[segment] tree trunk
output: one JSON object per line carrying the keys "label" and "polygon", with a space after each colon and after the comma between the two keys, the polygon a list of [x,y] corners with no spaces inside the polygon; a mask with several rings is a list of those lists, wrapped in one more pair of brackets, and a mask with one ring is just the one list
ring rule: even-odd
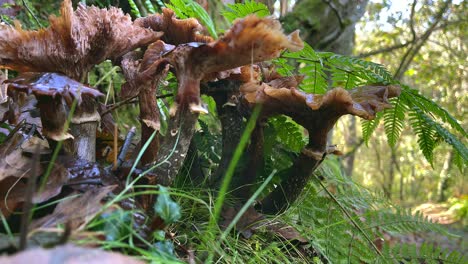
{"label": "tree trunk", "polygon": [[445,193],[449,186],[448,182],[449,182],[450,177],[450,173],[452,166],[453,162],[454,154],[453,150],[448,153],[446,158],[442,169],[440,173],[440,176],[437,191],[438,202],[442,202],[446,201],[447,197],[446,197]]}

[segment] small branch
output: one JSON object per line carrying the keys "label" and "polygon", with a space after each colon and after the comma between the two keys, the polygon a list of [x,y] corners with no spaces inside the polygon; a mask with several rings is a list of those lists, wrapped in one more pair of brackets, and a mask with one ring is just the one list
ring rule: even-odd
{"label": "small branch", "polygon": [[[138,100],[133,100],[139,95],[135,95],[135,96],[127,98],[122,101],[121,101],[108,106],[111,106],[101,113],[101,117],[105,115],[126,104],[138,103]],[[156,99],[160,99],[174,96],[174,94],[172,93],[168,93],[170,94],[167,94],[156,96]]]}
{"label": "small branch", "polygon": [[119,154],[117,159],[117,163],[114,169],[116,169],[120,167],[125,160],[125,158],[128,152],[130,146],[132,142],[132,140],[136,133],[136,128],[134,127],[132,127],[128,132],[125,139]]}
{"label": "small branch", "polygon": [[28,179],[26,196],[23,207],[23,213],[21,218],[20,237],[19,250],[25,250],[27,246],[27,241],[29,225],[31,218],[32,208],[33,204],[32,201],[34,193],[35,193],[39,162],[40,157],[39,144],[37,144],[36,149],[34,155],[32,167],[31,174]]}
{"label": "small branch", "polygon": [[[335,14],[337,18],[340,25],[341,31],[343,31],[343,29],[347,26],[344,23],[340,13],[338,9],[334,5],[331,1],[327,0],[322,0],[322,2],[326,3]],[[339,36],[341,34],[340,32]]]}
{"label": "small branch", "polygon": [[414,46],[409,48],[407,52],[405,53],[399,66],[397,70],[394,75],[394,78],[398,80],[401,79],[416,55],[417,55],[419,51],[431,35],[436,28],[442,18],[444,13],[446,12],[452,1],[450,0],[446,2],[434,17],[434,22],[425,32],[419,40],[414,42]]}
{"label": "small branch", "polygon": [[414,26],[414,19],[415,9],[417,2],[417,0],[414,0],[411,7],[410,21],[409,19],[411,34],[412,32],[413,42],[416,38],[416,34]]}
{"label": "small branch", "polygon": [[346,158],[354,154],[360,147],[364,143],[364,139],[361,138],[359,141],[359,142],[356,143],[352,149],[353,150],[351,150],[342,156],[342,158]]}
{"label": "small branch", "polygon": [[350,221],[359,231],[372,246],[372,247],[380,257],[383,257],[382,253],[377,247],[372,240],[357,223],[356,221],[351,215],[336,198],[326,187],[318,177],[314,174],[313,174],[316,180],[320,185],[322,188],[329,196],[338,206],[341,210],[347,217]]}
{"label": "small branch", "polygon": [[[382,48],[377,50],[364,53],[360,53],[354,57],[360,58],[364,58],[380,54],[389,52],[406,47],[413,44],[418,41],[423,37],[421,36],[412,40],[408,40],[407,42],[400,44],[398,44]],[[459,20],[455,21],[451,21],[444,23],[443,24],[439,26],[434,28],[433,32],[435,32],[444,29],[449,26],[452,25],[460,23],[466,23],[466,20]]]}

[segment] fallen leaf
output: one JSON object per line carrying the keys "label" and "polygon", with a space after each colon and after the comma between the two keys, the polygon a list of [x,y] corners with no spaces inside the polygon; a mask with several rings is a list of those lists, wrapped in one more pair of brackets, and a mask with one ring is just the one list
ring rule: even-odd
{"label": "fallen leaf", "polygon": [[49,263],[76,264],[82,263],[91,264],[136,264],[145,263],[135,259],[118,253],[110,252],[106,252],[102,250],[85,248],[72,245],[63,245],[65,246],[60,246],[53,249],[48,249],[36,248],[25,251],[12,256],[0,257],[0,263],[6,264],[23,263],[48,264]]}
{"label": "fallen leaf", "polygon": [[31,227],[32,229],[37,228],[51,227],[58,224],[69,223],[71,230],[76,230],[83,226],[94,217],[98,213],[102,206],[101,201],[104,197],[112,191],[117,186],[114,185],[90,190],[77,197],[66,199],[59,203],[52,214],[32,222]]}

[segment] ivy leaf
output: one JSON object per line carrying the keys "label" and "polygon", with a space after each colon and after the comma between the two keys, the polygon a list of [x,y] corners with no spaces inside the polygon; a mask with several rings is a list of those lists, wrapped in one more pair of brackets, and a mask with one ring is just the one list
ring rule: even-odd
{"label": "ivy leaf", "polygon": [[159,190],[160,192],[158,196],[157,201],[155,205],[155,212],[163,219],[166,224],[170,224],[176,222],[181,216],[180,208],[179,205],[170,198],[169,193],[167,188],[162,186],[159,186]]}

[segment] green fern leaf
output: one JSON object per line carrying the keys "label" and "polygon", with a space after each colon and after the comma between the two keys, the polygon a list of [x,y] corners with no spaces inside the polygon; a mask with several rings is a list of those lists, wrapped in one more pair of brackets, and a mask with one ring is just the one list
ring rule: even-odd
{"label": "green fern leaf", "polygon": [[390,100],[390,101],[393,106],[391,109],[386,109],[383,114],[384,118],[385,132],[387,136],[387,140],[390,146],[394,147],[399,138],[400,135],[403,128],[405,117],[405,113],[407,108],[403,101],[401,96],[398,98],[394,98]]}
{"label": "green fern leaf", "polygon": [[468,134],[463,128],[457,120],[444,109],[436,103],[420,94],[419,91],[412,89],[408,86],[402,85],[403,88],[402,93],[411,98],[411,102],[416,106],[417,106],[426,113],[430,113],[436,116],[441,119],[445,123],[447,123],[453,128],[459,132],[465,137],[468,137]]}
{"label": "green fern leaf", "polygon": [[276,116],[278,117],[270,118],[269,122],[273,127],[276,134],[277,139],[283,146],[287,150],[295,152],[300,152],[303,147],[304,147],[306,143],[302,127],[290,119],[285,116]]}
{"label": "green fern leaf", "polygon": [[437,134],[437,135],[454,148],[460,157],[466,162],[468,161],[468,150],[465,145],[461,142],[451,133],[443,127],[438,123],[433,120],[428,116],[424,114],[420,109],[414,108],[415,112],[426,122],[427,126],[430,126]]}
{"label": "green fern leaf", "polygon": [[135,2],[132,0],[128,0],[128,1],[130,8],[131,12],[134,16],[138,18],[142,16],[141,15],[140,11],[137,6]]}
{"label": "green fern leaf", "polygon": [[424,243],[419,247],[415,244],[402,244],[396,245],[392,248],[385,247],[384,251],[384,258],[385,258],[394,262],[403,263],[451,263],[455,264],[462,263],[467,263],[468,259],[464,256],[458,252],[442,249],[431,244]]}
{"label": "green fern leaf", "polygon": [[270,12],[268,8],[265,4],[257,2],[253,0],[247,0],[243,2],[245,3],[228,4],[225,11],[222,11],[222,15],[231,23],[236,19],[245,17],[250,14],[255,14],[259,17],[265,17],[270,15]]}
{"label": "green fern leaf", "polygon": [[[328,83],[327,76],[325,72],[325,66],[323,62],[321,57],[315,52],[311,46],[304,42],[304,47],[301,51],[295,52],[285,52],[282,57],[283,61],[285,58],[294,60],[298,65],[299,73],[305,76],[304,81],[300,84],[300,88],[304,91],[309,93],[320,94],[325,93],[328,89],[329,84]],[[291,75],[291,70],[289,75]]]}
{"label": "green fern leaf", "polygon": [[433,165],[433,151],[436,145],[436,132],[432,126],[427,122],[423,116],[424,115],[418,108],[414,107],[410,113],[409,116],[410,123],[415,133],[418,137],[417,141],[420,148],[423,154],[428,161]]}
{"label": "green fern leaf", "polygon": [[204,8],[202,7],[196,2],[192,0],[171,0],[170,4],[165,5],[170,8],[175,12],[178,17],[183,19],[186,18],[195,18],[199,20],[201,24],[205,26],[209,33],[212,37],[216,38],[218,37],[215,28],[214,24],[211,18]]}
{"label": "green fern leaf", "polygon": [[368,143],[370,139],[370,138],[375,130],[378,126],[383,116],[383,114],[382,112],[378,112],[373,120],[362,120],[362,135],[365,143],[368,147]]}

